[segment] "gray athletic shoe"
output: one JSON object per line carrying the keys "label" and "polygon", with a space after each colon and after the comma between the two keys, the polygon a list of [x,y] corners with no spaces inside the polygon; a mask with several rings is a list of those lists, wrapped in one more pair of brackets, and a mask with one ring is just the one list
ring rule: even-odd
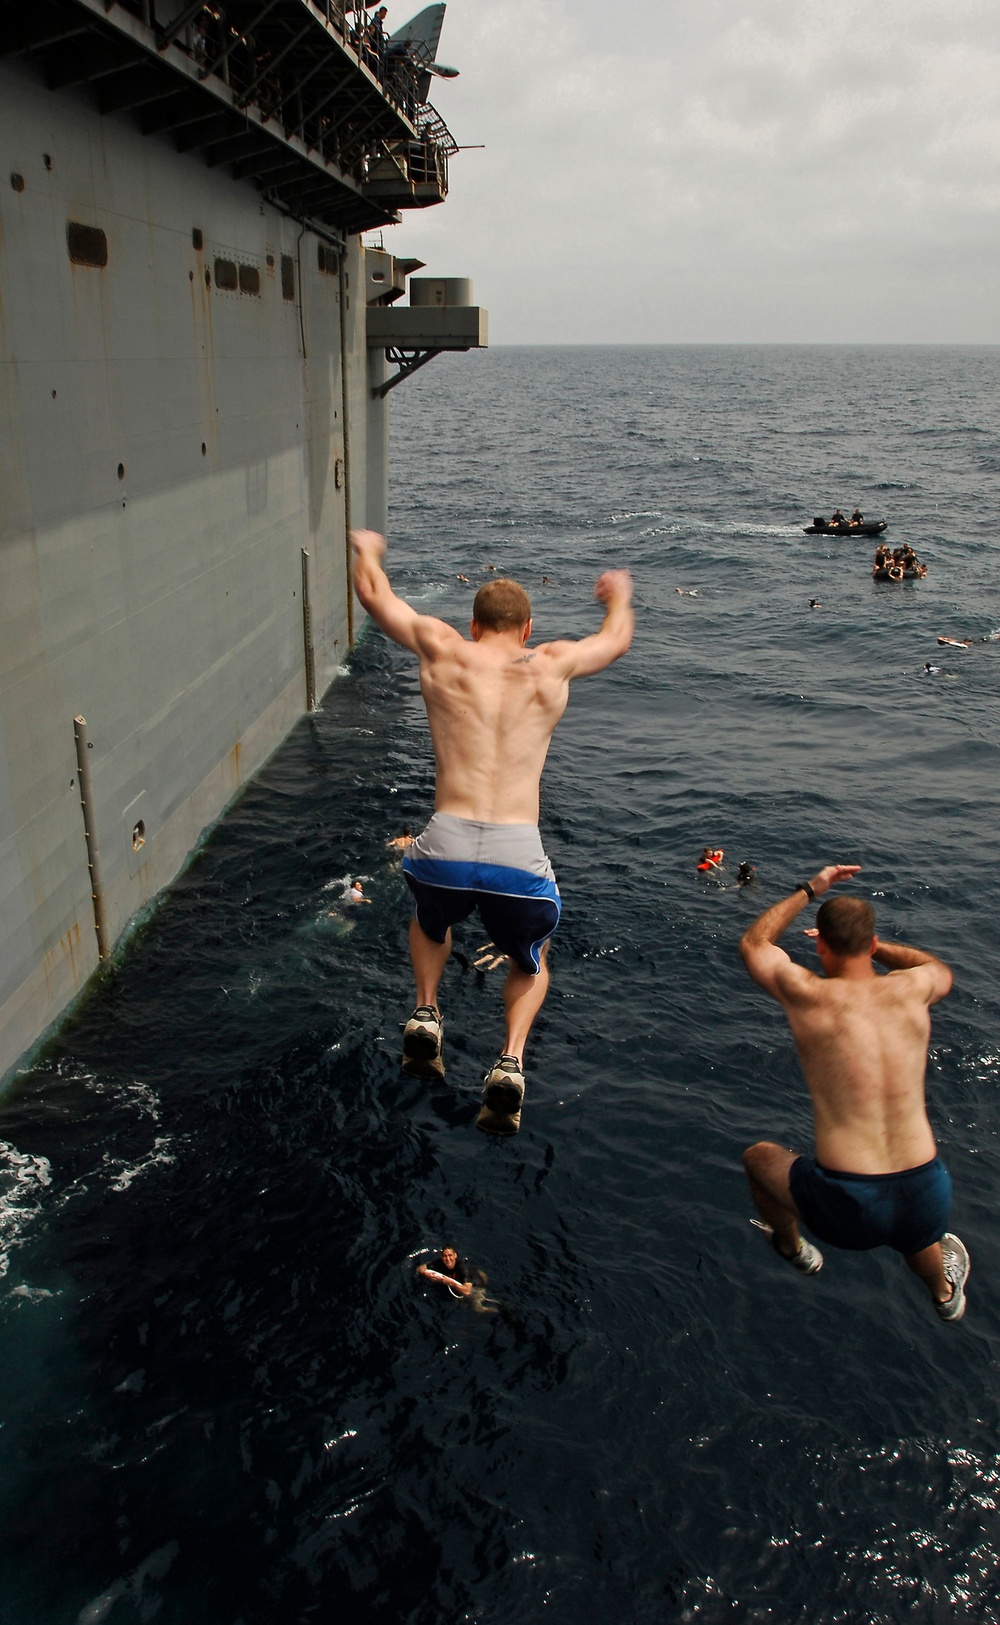
{"label": "gray athletic shoe", "polygon": [[488,1134],[504,1137],[515,1136],[519,1132],[521,1116],[520,1110],[510,1114],[492,1111],[484,1104],[480,1109],[476,1122],[477,1129]]}
{"label": "gray athletic shoe", "polygon": [[520,1112],[525,1090],[525,1084],[520,1062],[517,1057],[503,1052],[484,1078],[483,1105],[489,1112],[504,1116],[511,1117]]}
{"label": "gray athletic shoe", "polygon": [[941,1320],[948,1322],[957,1322],[963,1317],[966,1306],[964,1287],[969,1275],[971,1266],[968,1250],[957,1235],[946,1233],[941,1238],[944,1275],[953,1288],[952,1297],[944,1302],[935,1302],[935,1310]]}
{"label": "gray athletic shoe", "polygon": [[773,1228],[760,1220],[752,1219],[750,1223],[762,1231],[777,1254],[781,1258],[801,1274],[813,1275],[819,1272],[823,1266],[823,1256],[819,1249],[803,1238],[798,1251],[794,1256],[790,1257],[781,1251]]}
{"label": "gray athletic shoe", "polygon": [[445,1070],[443,1060],[443,1021],[436,1009],[429,1006],[420,1006],[415,1008],[404,1029],[402,1069],[411,1076],[430,1080],[443,1078]]}

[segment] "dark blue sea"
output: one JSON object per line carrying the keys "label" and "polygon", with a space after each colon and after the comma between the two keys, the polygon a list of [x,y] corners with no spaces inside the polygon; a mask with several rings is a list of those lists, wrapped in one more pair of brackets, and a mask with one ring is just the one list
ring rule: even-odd
{"label": "dark blue sea", "polygon": [[[535,596],[537,637],[580,636],[599,624],[592,583],[611,564],[634,570],[639,624],[632,652],[609,672],[576,684],[543,780],[542,828],[564,895],[550,998],[527,1054],[528,1090],[520,1136],[499,1142],[474,1131],[481,1074],[499,1047],[500,976],[451,963],[442,988],[449,1073],[439,1087],[402,1078],[396,1061],[410,997],[405,886],[384,841],[431,812],[433,771],[413,660],[367,630],[342,677],[259,775],[102,982],[0,1104],[3,1276],[0,1282],[0,1619],[8,1625],[606,1625],[810,1625],[1000,1621],[1000,1036],[997,1024],[999,620],[1000,353],[997,349],[695,348],[503,349],[437,361],[395,393],[391,578],[419,608],[463,624],[488,565],[521,578]],[[898,1256],[833,1252],[814,1280],[780,1266],[752,1226],[739,1151],[762,1135],[807,1147],[811,1114],[780,1011],[744,976],[735,944],[752,916],[826,861],[858,862],[884,936],[932,948],[955,967],[955,992],[935,1010],[927,1095],[973,1264],[964,1323],[944,1327]],[[811,515],[857,503],[927,562],[926,580],[873,585],[870,543],[805,537]],[[494,1315],[416,1281],[414,1262],[449,1240],[487,1277]],[[694,867],[703,843],[725,847],[725,870],[707,882]],[[350,915],[339,898],[357,875],[373,901]],[[937,647],[937,634],[985,639],[967,651]],[[757,865],[756,886],[734,885],[742,859]],[[471,923],[459,942],[467,958],[485,939]]]}

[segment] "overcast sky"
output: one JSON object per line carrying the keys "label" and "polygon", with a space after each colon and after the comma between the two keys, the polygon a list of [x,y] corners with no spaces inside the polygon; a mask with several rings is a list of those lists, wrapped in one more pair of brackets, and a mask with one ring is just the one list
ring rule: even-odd
{"label": "overcast sky", "polygon": [[[439,56],[462,71],[458,81],[433,81],[432,96],[459,144],[487,143],[452,159],[450,197],[442,207],[410,212],[386,236],[387,248],[426,260],[429,273],[473,276],[477,301],[489,308],[493,343],[660,342],[1000,342],[1000,7],[995,0],[449,0]],[[390,31],[421,9],[418,1],[388,0]]]}

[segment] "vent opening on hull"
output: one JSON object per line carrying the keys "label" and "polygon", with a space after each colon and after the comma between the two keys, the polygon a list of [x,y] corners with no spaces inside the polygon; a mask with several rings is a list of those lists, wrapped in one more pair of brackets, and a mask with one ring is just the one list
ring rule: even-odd
{"label": "vent opening on hull", "polygon": [[70,259],[73,263],[103,269],[108,263],[108,247],[106,234],[102,229],[70,221],[67,226],[67,242]]}

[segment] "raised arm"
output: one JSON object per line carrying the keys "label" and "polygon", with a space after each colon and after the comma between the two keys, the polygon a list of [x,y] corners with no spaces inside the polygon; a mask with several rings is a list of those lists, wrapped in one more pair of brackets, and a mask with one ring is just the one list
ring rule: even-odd
{"label": "raised arm", "polygon": [[386,539],[378,533],[368,530],[351,530],[350,540],[354,553],[354,589],[362,606],[385,634],[404,647],[422,656],[430,655],[441,639],[460,638],[460,634],[438,618],[421,615],[393,591],[382,564],[386,549]]}
{"label": "raised arm", "polygon": [[928,1004],[935,1004],[945,997],[951,989],[953,981],[952,973],[947,964],[929,953],[903,944],[887,943],[879,941],[872,957],[889,970],[921,971],[921,979],[926,986]]}
{"label": "raised arm", "polygon": [[446,1286],[453,1289],[464,1296],[470,1296],[473,1289],[471,1282],[463,1282],[422,1264],[417,1267],[416,1273],[427,1279]]}
{"label": "raised arm", "polygon": [[777,940],[793,922],[807,902],[821,897],[835,884],[860,872],[860,865],[827,865],[808,882],[813,894],[811,899],[804,886],[797,887],[795,891],[763,912],[744,933],[739,945],[740,954],[751,978],[779,1001],[793,994],[798,986],[806,984],[812,973],[792,961],[786,952],[777,945]]}
{"label": "raised arm", "polygon": [[594,597],[606,606],[604,619],[598,632],[577,641],[560,640],[543,646],[548,656],[556,661],[561,674],[568,679],[594,674],[606,668],[627,651],[631,644],[634,628],[634,612],[632,608],[633,582],[628,569],[617,569],[604,572],[596,582]]}

